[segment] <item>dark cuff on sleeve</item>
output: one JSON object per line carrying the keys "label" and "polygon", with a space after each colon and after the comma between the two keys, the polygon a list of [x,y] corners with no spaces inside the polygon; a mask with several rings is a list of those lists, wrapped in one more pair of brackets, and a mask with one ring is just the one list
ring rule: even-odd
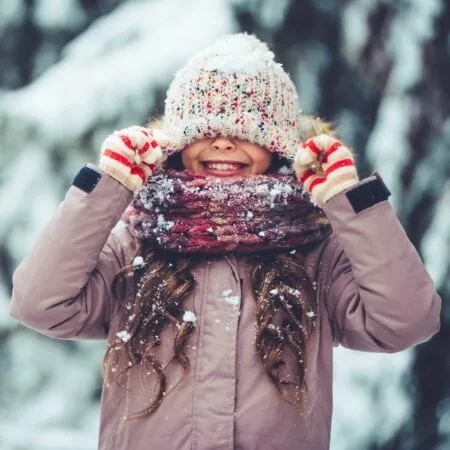
{"label": "dark cuff on sleeve", "polygon": [[380,202],[387,200],[391,193],[377,172],[372,175],[375,178],[368,182],[357,186],[354,188],[347,191],[346,196],[355,213],[358,213]]}
{"label": "dark cuff on sleeve", "polygon": [[102,177],[101,173],[92,168],[85,164],[78,173],[73,180],[72,185],[78,188],[87,193],[91,193],[101,178]]}

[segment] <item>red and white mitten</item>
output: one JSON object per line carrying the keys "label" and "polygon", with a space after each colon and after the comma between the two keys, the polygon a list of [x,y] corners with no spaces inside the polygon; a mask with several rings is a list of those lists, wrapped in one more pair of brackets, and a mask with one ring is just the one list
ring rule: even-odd
{"label": "red and white mitten", "polygon": [[157,136],[158,131],[149,129],[139,126],[132,126],[119,131],[115,131],[105,139],[102,145],[99,167],[132,191],[138,190],[157,169],[167,157],[163,152],[158,142],[162,142],[163,138]]}
{"label": "red and white mitten", "polygon": [[317,204],[322,205],[333,196],[359,182],[359,178],[357,172],[352,152],[341,142],[330,136],[323,134],[310,139],[298,149],[293,166],[299,180],[310,194],[312,198]]}

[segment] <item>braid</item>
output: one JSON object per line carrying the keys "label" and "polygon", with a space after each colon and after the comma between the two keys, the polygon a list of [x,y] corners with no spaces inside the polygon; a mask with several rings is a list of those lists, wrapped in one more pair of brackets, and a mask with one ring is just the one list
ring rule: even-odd
{"label": "braid", "polygon": [[[256,300],[256,317],[257,321],[256,348],[260,360],[267,374],[284,398],[301,409],[306,392],[305,376],[306,362],[306,345],[313,332],[315,323],[313,318],[317,315],[314,287],[304,268],[302,257],[280,253],[271,256],[267,255],[256,257],[251,276],[251,281]],[[284,356],[289,351],[295,358],[294,373],[283,377],[282,374],[287,365]]]}
{"label": "braid", "polygon": [[[138,267],[128,266],[119,273],[114,281],[113,289],[118,297],[127,300],[123,305],[124,313],[121,318],[121,326],[125,331],[127,339],[111,344],[107,351],[104,361],[104,372],[108,378],[117,362],[117,355],[119,351],[124,351],[127,356],[129,364],[119,372],[116,378],[117,383],[126,372],[139,365],[144,369],[156,373],[159,385],[157,395],[147,408],[128,417],[132,419],[151,415],[156,410],[167,395],[166,388],[167,383],[166,374],[169,367],[175,363],[180,365],[183,369],[183,375],[172,390],[183,380],[189,370],[190,362],[185,350],[187,341],[194,327],[193,323],[183,321],[184,310],[182,304],[188,293],[193,289],[194,281],[191,271],[191,263],[189,259],[176,254],[162,253],[143,249],[138,251],[138,256],[143,256],[143,263]],[[164,367],[155,355],[154,349],[161,344],[161,332],[168,323],[174,323],[178,329],[174,339],[173,356]],[[128,281],[129,295],[125,296],[127,280]]]}

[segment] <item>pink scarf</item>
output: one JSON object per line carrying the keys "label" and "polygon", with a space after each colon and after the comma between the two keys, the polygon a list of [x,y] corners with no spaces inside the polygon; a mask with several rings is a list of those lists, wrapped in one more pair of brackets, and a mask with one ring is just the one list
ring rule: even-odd
{"label": "pink scarf", "polygon": [[330,233],[331,228],[322,210],[313,204],[294,176],[279,173],[229,179],[211,179],[185,171],[169,170],[154,176],[136,193],[132,203],[124,216],[133,234],[138,238],[155,247],[178,252],[220,253],[229,251],[246,252],[256,252],[266,250],[299,248],[320,242]]}

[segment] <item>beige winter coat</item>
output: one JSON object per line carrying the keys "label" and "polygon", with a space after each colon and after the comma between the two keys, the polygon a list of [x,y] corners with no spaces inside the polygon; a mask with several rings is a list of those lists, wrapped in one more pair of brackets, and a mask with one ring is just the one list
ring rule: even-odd
{"label": "beige winter coat", "polygon": [[[193,272],[197,283],[192,295],[185,302],[186,309],[194,311],[198,319],[194,334],[190,337],[188,354],[191,361],[191,370],[187,378],[164,401],[153,417],[124,423],[123,417],[144,407],[152,397],[154,387],[139,373],[130,373],[127,391],[122,391],[114,385],[103,390],[100,436],[100,448],[104,450],[240,449],[245,450],[293,449],[306,450],[329,448],[332,404],[332,358],[333,344],[366,351],[395,352],[429,339],[439,328],[440,299],[416,251],[408,239],[388,202],[384,201],[356,214],[345,194],[341,192],[323,207],[334,229],[334,234],[308,256],[307,267],[310,277],[317,282],[318,321],[315,333],[307,349],[307,366],[308,404],[303,416],[281,398],[259,363],[254,352],[255,301],[249,285],[249,269],[244,256],[205,257],[204,262]],[[133,242],[126,229],[114,234],[110,234],[133,195],[105,173],[90,194],[72,186],[56,215],[45,228],[32,251],[15,272],[11,314],[26,325],[49,336],[64,339],[114,339],[119,331],[117,305],[111,294],[111,282],[120,268],[131,261],[134,253]],[[166,329],[160,356],[163,361],[169,360],[174,331]],[[240,304],[228,301],[222,292],[229,291],[240,298]]]}

